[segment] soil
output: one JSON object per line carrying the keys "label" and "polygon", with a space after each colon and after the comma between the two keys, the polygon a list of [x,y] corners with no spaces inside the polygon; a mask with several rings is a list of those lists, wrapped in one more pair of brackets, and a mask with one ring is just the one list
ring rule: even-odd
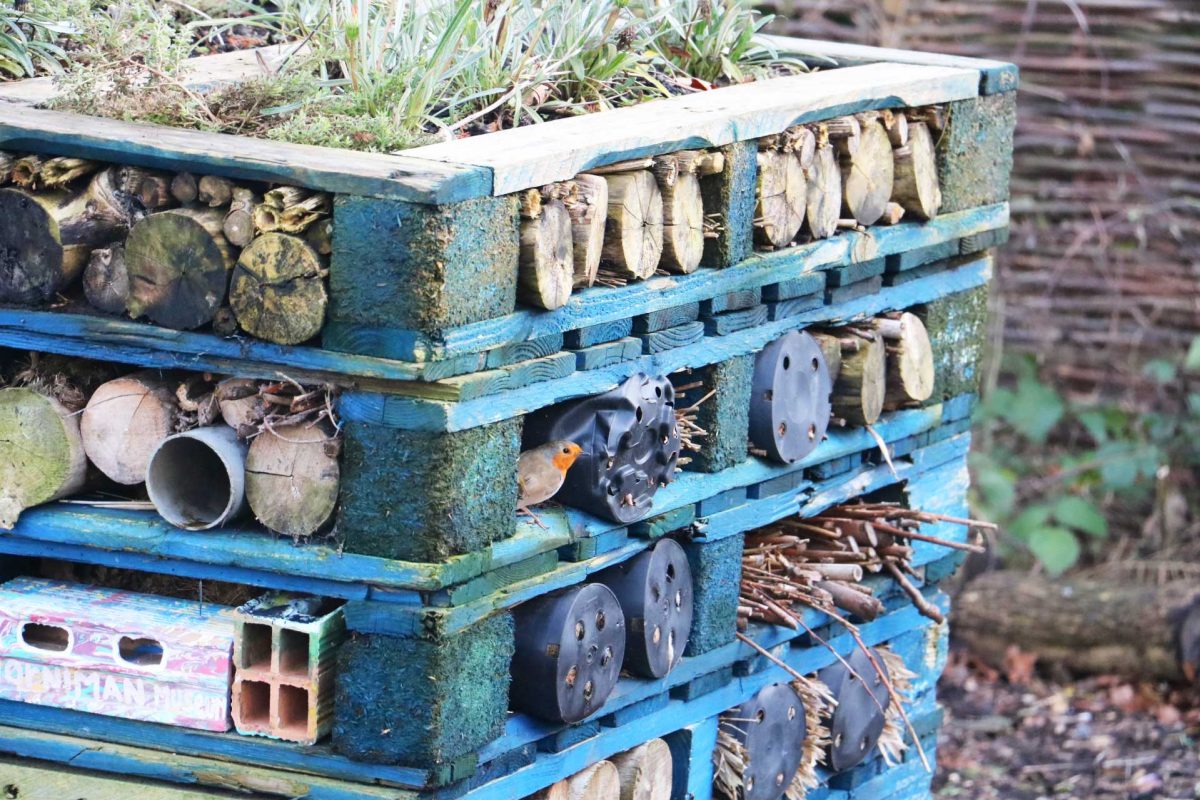
{"label": "soil", "polygon": [[980,800],[1038,800],[1049,797],[1093,800],[1200,800],[1200,687],[1179,690],[1160,685],[1136,685],[1111,676],[1076,680],[1035,676],[1033,658],[1011,650],[1003,671],[995,671],[960,652],[954,653],[939,686],[939,696],[947,711],[939,742],[935,797]]}

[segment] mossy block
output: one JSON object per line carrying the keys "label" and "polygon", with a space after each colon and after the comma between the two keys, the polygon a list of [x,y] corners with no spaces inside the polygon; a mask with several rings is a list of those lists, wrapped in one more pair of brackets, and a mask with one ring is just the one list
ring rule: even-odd
{"label": "mossy block", "polygon": [[564,335],[560,333],[525,341],[512,343],[487,351],[485,362],[485,368],[490,369],[500,368],[520,362],[552,355],[564,349]]}
{"label": "mossy block", "polygon": [[933,350],[935,373],[934,391],[931,402],[953,398],[965,394],[978,394],[981,361],[987,336],[988,287],[985,285],[965,292],[956,293],[914,309],[923,322],[929,334]]}
{"label": "mossy block", "polygon": [[1013,137],[1016,120],[1016,92],[1011,92],[950,102],[947,124],[937,143],[937,165],[942,197],[941,214],[1007,201],[1009,194],[1009,181],[1013,163]]}
{"label": "mossy block", "polygon": [[633,321],[630,317],[610,322],[589,326],[565,332],[565,346],[569,349],[575,350],[620,339],[629,336],[632,332]]}
{"label": "mossy block", "polygon": [[723,336],[763,324],[768,321],[768,310],[766,306],[760,305],[751,308],[727,312],[704,318],[705,331],[707,335],[716,336]]}
{"label": "mossy block", "polygon": [[633,333],[638,334],[652,333],[695,321],[700,317],[700,304],[696,302],[658,310],[633,317]]}
{"label": "mossy block", "polygon": [[618,728],[666,708],[670,701],[670,692],[664,692],[658,695],[653,696],[616,710],[600,719],[601,726],[607,728]]}
{"label": "mossy block", "polygon": [[711,392],[716,392],[701,404],[697,411],[696,424],[708,433],[698,441],[702,450],[685,454],[692,460],[684,468],[689,471],[715,473],[741,463],[747,459],[750,396],[752,389],[755,355],[748,354],[735,357],[719,363],[674,376],[676,382],[682,385],[699,381],[702,385],[686,392],[676,401],[677,408],[688,407]]}
{"label": "mossy block", "polygon": [[651,355],[698,342],[704,338],[705,332],[705,326],[703,322],[695,321],[651,333],[639,334],[643,346],[642,350],[644,355]]}
{"label": "mossy block", "polygon": [[442,765],[470,755],[502,733],[508,713],[510,664],[514,648],[514,627],[511,614],[501,612],[457,633],[435,641],[356,633],[340,647],[332,743],[339,752],[355,760],[418,766]]}
{"label": "mossy block", "polygon": [[769,321],[777,321],[798,315],[825,306],[824,292],[802,297],[798,297],[767,304]]}
{"label": "mossy block", "polygon": [[995,247],[999,247],[1007,243],[1010,237],[1010,229],[1006,227],[983,232],[965,237],[959,240],[959,254],[966,255],[977,253]]}
{"label": "mossy block", "polygon": [[408,329],[432,334],[444,328],[500,317],[515,310],[519,244],[516,196],[478,198],[447,205],[430,205],[339,195],[334,206],[334,238],[330,264],[330,321]]}
{"label": "mossy block", "polygon": [[574,351],[576,362],[576,370],[583,371],[598,369],[635,359],[642,354],[642,341],[635,337],[626,337],[617,340],[585,347]]}
{"label": "mossy block", "polygon": [[747,494],[750,499],[761,499],[796,489],[805,483],[804,470],[796,470],[748,487]]}
{"label": "mossy block", "polygon": [[717,215],[718,235],[713,238],[705,238],[702,266],[721,268],[735,265],[753,253],[753,224],[756,202],[757,160],[757,142],[744,141],[721,148],[725,163],[721,173],[703,177],[700,184],[705,215]]}
{"label": "mossy block", "polygon": [[884,273],[886,258],[878,258],[873,260],[855,263],[828,272],[827,286],[831,288],[843,287]]}
{"label": "mossy block", "polygon": [[451,433],[409,431],[349,422],[343,426],[344,440],[341,468],[342,491],[338,526],[346,551],[395,559],[430,562],[481,549],[516,532],[516,468],[520,451],[522,420],[518,418]]}
{"label": "mossy block", "polygon": [[826,304],[833,305],[847,302],[878,293],[881,289],[883,284],[882,276],[876,276],[847,285],[835,288],[826,288],[825,299]]}
{"label": "mossy block", "polygon": [[804,297],[823,292],[826,285],[827,275],[823,270],[804,274],[796,278],[769,285],[762,287],[762,299],[767,302],[776,302],[796,298]]}
{"label": "mossy block", "polygon": [[762,289],[757,287],[732,292],[707,300],[701,301],[700,312],[702,316],[707,316],[754,307],[760,304],[762,297]]}
{"label": "mossy block", "polygon": [[738,601],[741,576],[741,562],[744,545],[744,534],[738,534],[710,542],[697,541],[681,542],[687,554],[694,581],[694,606],[692,630],[684,656],[696,656],[725,645],[735,640]]}
{"label": "mossy block", "polygon": [[960,251],[960,244],[956,239],[891,255],[885,257],[885,273],[898,273],[958,255]]}
{"label": "mossy block", "polygon": [[599,720],[590,720],[568,726],[538,741],[537,747],[541,752],[556,753],[581,743],[599,734],[601,725]]}
{"label": "mossy block", "polygon": [[672,698],[687,702],[727,686],[733,679],[733,667],[730,665],[713,672],[700,676],[685,684],[675,687],[671,691]]}
{"label": "mossy block", "polygon": [[640,538],[649,539],[656,539],[673,532],[690,526],[696,520],[695,507],[693,503],[638,522],[630,526],[629,531],[630,535]]}

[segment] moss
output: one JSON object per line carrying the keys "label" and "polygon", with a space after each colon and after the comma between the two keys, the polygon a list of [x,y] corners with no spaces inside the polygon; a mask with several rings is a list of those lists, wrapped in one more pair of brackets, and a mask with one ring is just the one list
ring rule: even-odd
{"label": "moss", "polygon": [[515,419],[453,433],[428,433],[349,423],[344,426],[345,443],[342,459],[342,496],[337,527],[348,551],[404,560],[434,562],[458,554],[475,551],[515,533],[516,477],[522,421]]}
{"label": "moss", "polygon": [[703,266],[718,267],[732,266],[750,256],[753,250],[753,223],[757,175],[757,143],[751,141],[732,144],[721,149],[725,157],[724,170],[720,173],[702,178],[701,184],[703,205],[706,215],[714,214],[718,215],[719,235],[714,238],[706,238],[702,262]]}
{"label": "moss", "polygon": [[755,355],[743,355],[695,371],[683,379],[688,382],[698,380],[704,382],[701,388],[690,391],[678,405],[684,408],[715,389],[716,393],[698,408],[697,424],[709,434],[699,440],[702,450],[688,455],[693,460],[687,466],[688,471],[717,472],[741,463],[747,459],[748,446],[749,406],[755,360]]}
{"label": "moss", "polygon": [[505,315],[515,310],[519,244],[517,197],[482,198],[436,206],[340,195],[335,202],[333,251],[330,264],[331,320],[436,333],[441,329]]}
{"label": "moss", "polygon": [[694,611],[691,635],[684,656],[697,656],[734,641],[736,629],[737,609],[741,576],[741,562],[745,535],[739,534],[712,542],[682,542],[687,554],[694,581]]}
{"label": "moss", "polygon": [[927,328],[934,352],[935,376],[934,391],[929,402],[936,403],[967,393],[979,393],[981,361],[987,336],[988,289],[986,285],[968,291],[954,294],[915,309]]}
{"label": "moss", "polygon": [[1013,136],[1016,119],[1016,92],[1010,92],[949,103],[948,123],[937,145],[938,174],[943,197],[941,213],[948,213],[1008,200],[1009,180],[1013,164]]}
{"label": "moss", "polygon": [[496,615],[452,636],[436,641],[356,634],[340,647],[332,743],[340,752],[356,760],[405,764],[422,767],[445,763],[474,752],[501,734],[507,716],[510,667],[514,646],[514,629],[511,614]]}

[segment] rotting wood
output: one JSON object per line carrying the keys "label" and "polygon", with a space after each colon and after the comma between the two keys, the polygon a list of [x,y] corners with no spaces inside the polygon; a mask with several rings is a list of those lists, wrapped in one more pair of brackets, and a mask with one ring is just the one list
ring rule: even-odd
{"label": "rotting wood", "polygon": [[84,450],[91,462],[108,478],[119,484],[130,485],[144,482],[149,458],[160,442],[175,431],[179,410],[174,384],[161,378],[157,372],[146,371],[136,373],[104,383],[92,395],[80,418],[80,432]]}
{"label": "rotting wood", "polygon": [[630,172],[622,172],[604,176],[608,186],[608,199],[604,246],[602,250],[602,264],[607,270],[624,279],[643,280],[651,276],[658,267],[663,251],[663,200],[653,173],[647,169]]}
{"label": "rotting wood", "polygon": [[886,210],[887,202],[891,199],[894,176],[894,162],[891,143],[887,133],[877,118],[869,118],[865,121],[860,120],[861,135],[857,149],[852,153],[843,151],[840,160],[842,172],[843,206],[844,212],[862,225],[871,225],[878,221]]}
{"label": "rotting wood", "polygon": [[186,205],[196,202],[198,195],[198,183],[195,176],[185,171],[174,175],[170,184],[171,195],[180,203]]}
{"label": "rotting wood", "polygon": [[328,297],[324,279],[325,269],[322,259],[304,239],[283,233],[266,233],[256,238],[240,253],[230,281],[229,302],[239,325],[246,331],[259,338],[285,345],[299,344],[317,335],[323,327]]}
{"label": "rotting wood", "polygon": [[147,211],[154,211],[174,205],[176,201],[171,192],[172,176],[168,173],[148,170],[131,166],[119,167],[119,181],[121,190],[136,199],[141,208]]}
{"label": "rotting wood", "polygon": [[131,291],[126,309],[133,318],[144,316],[165,327],[187,330],[209,323],[225,300],[234,254],[222,231],[223,214],[217,209],[181,208],[150,215],[133,226],[127,239],[125,253]]}
{"label": "rotting wood", "polygon": [[119,315],[125,313],[129,292],[129,282],[125,259],[124,243],[118,243],[107,247],[94,249],[84,270],[82,282],[86,299],[91,306],[106,313]]}
{"label": "rotting wood", "polygon": [[895,175],[891,198],[901,205],[906,211],[923,220],[928,220],[937,216],[942,200],[937,171],[936,155],[933,138],[925,122],[915,122],[909,128],[908,142],[894,150]]}
{"label": "rotting wood", "polygon": [[11,182],[11,175],[16,159],[14,155],[8,152],[0,151],[0,187],[1,187]]}
{"label": "rotting wood", "polygon": [[205,204],[212,208],[220,208],[228,205],[232,198],[232,194],[235,184],[230,180],[223,177],[211,175],[206,175],[199,178],[197,198],[198,202]]}
{"label": "rotting wood", "polygon": [[570,191],[561,187],[547,187],[543,190],[530,190],[522,194],[517,298],[525,304],[547,309],[563,307],[569,299],[575,280],[575,271],[572,218],[562,198]]}
{"label": "rotting wood", "polygon": [[255,437],[249,448],[246,459],[246,497],[254,516],[271,531],[299,538],[307,537],[322,529],[332,517],[337,501],[339,485],[338,442],[331,428],[324,425],[297,424],[270,428]]}
{"label": "rotting wood", "polygon": [[22,511],[30,507],[75,493],[84,487],[87,462],[79,430],[79,417],[57,400],[26,387],[0,388],[0,529],[10,530],[15,526]]}
{"label": "rotting wood", "polygon": [[571,218],[571,233],[574,269],[574,287],[579,288],[590,287],[595,283],[601,260],[604,241],[608,201],[608,184],[602,176],[582,173],[574,178],[575,191],[565,202]]}
{"label": "rotting wood", "polygon": [[926,329],[920,318],[912,313],[905,312],[899,315],[880,317],[873,324],[887,343],[887,381],[884,405],[886,409],[894,409],[906,404],[923,402],[932,396],[935,376],[933,348]]}
{"label": "rotting wood", "polygon": [[118,196],[113,171],[105,170],[93,177],[85,191],[76,194],[58,191],[36,192],[10,187],[0,189],[0,300],[21,305],[44,304],[77,279],[84,269],[94,248],[108,244],[120,238],[128,230],[131,210]]}
{"label": "rotting wood", "polygon": [[662,197],[663,207],[663,247],[661,267],[669,272],[688,275],[699,266],[704,249],[704,211],[697,166],[703,154],[697,151],[681,151],[655,159],[654,171]]}
{"label": "rotting wood", "polygon": [[259,383],[255,380],[243,378],[230,378],[219,382],[214,392],[222,418],[226,424],[235,429],[241,438],[247,438],[255,432],[266,414],[265,402],[259,391]]}
{"label": "rotting wood", "polygon": [[228,242],[237,247],[246,247],[253,241],[256,231],[254,220],[254,209],[261,202],[261,198],[251,189],[244,187],[235,187],[232,192],[229,208],[223,220],[222,226],[223,232]]}
{"label": "rotting wood", "polygon": [[807,203],[807,193],[804,172],[795,154],[779,149],[765,149],[758,152],[757,202],[754,225],[755,240],[761,245],[779,249],[790,243],[799,231],[804,219]]}
{"label": "rotting wood", "polygon": [[9,174],[12,182],[23,188],[34,189],[38,188],[41,169],[44,161],[43,157],[35,154],[27,154],[16,159]]}
{"label": "rotting wood", "polygon": [[101,169],[102,165],[96,162],[77,158],[58,157],[45,160],[42,164],[39,177],[41,186],[52,189],[61,189],[80,178],[93,174]]}

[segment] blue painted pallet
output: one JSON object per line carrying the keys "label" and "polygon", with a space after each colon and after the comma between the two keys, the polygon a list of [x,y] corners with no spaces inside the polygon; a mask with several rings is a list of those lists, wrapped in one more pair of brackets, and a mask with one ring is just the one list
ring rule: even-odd
{"label": "blue painted pallet", "polygon": [[788,331],[820,323],[834,323],[869,317],[888,310],[897,310],[932,301],[986,284],[991,278],[992,258],[985,255],[948,270],[836,306],[823,307],[723,336],[707,337],[696,343],[633,359],[611,367],[591,370],[469,401],[447,402],[378,393],[349,392],[341,396],[338,407],[344,419],[376,425],[434,432],[463,430],[516,417],[570,399],[598,394],[614,388],[635,373],[668,374],[684,369],[702,367],[756,351]]}
{"label": "blue painted pallet", "polygon": [[[430,600],[427,594],[471,581],[492,571],[511,566],[579,540],[611,535],[625,527],[573,509],[547,508],[539,514],[547,528],[522,520],[514,537],[492,544],[487,549],[434,564],[398,561],[343,552],[327,544],[300,544],[254,530],[227,529],[199,534],[174,528],[152,513],[90,508],[77,504],[57,503],[26,510],[14,531],[0,533],[0,554],[48,557],[206,579],[309,592],[329,596],[416,606]],[[682,473],[676,481],[660,490],[655,499],[656,518],[735,488],[760,485],[820,463],[872,448],[875,441],[863,430],[836,430],[806,460],[787,466],[752,458],[719,474]],[[875,428],[886,441],[897,441],[938,427],[947,408],[955,415],[964,401],[951,401],[945,404],[888,414]],[[551,583],[568,586],[589,570],[587,564],[562,566]],[[632,555],[649,544],[639,539],[596,563],[606,563]],[[780,516],[791,506],[780,506]]]}

